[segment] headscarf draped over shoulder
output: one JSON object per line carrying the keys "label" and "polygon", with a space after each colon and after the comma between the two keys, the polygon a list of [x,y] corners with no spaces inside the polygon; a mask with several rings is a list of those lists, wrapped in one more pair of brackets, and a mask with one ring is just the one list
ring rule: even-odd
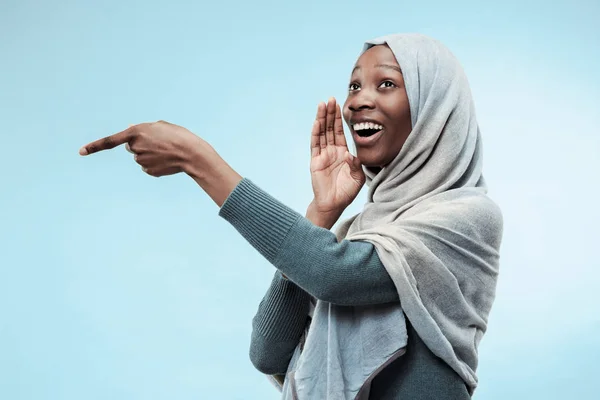
{"label": "headscarf draped over shoulder", "polygon": [[338,240],[365,241],[372,243],[398,291],[400,304],[357,307],[345,307],[317,301],[303,351],[295,354],[289,370],[293,371],[298,398],[331,398],[350,399],[367,398],[365,388],[380,366],[407,343],[405,320],[406,316],[428,348],[459,374],[472,394],[477,385],[478,346],[487,326],[488,317],[495,297],[503,223],[501,210],[487,195],[487,188],[482,173],[482,143],[471,92],[464,71],[452,53],[438,41],[420,34],[394,34],[369,41],[364,45],[363,52],[375,45],[388,45],[401,68],[410,106],[412,130],[398,155],[377,173],[364,167],[367,178],[368,194],[364,210],[339,224],[335,232]]}
{"label": "headscarf draped over shoulder", "polygon": [[366,168],[368,195],[363,211],[340,224],[336,231],[338,239],[361,240],[373,243],[384,265],[397,287],[402,308],[419,335],[432,352],[448,363],[467,383],[473,390],[476,386],[477,347],[487,327],[487,321],[494,298],[499,265],[499,251],[503,229],[503,219],[500,209],[487,195],[487,188],[482,172],[482,142],[471,92],[464,70],[451,52],[437,40],[418,34],[395,34],[368,41],[363,48],[363,52],[375,45],[386,44],[392,51],[402,71],[410,107],[412,130],[398,155],[376,174]]}

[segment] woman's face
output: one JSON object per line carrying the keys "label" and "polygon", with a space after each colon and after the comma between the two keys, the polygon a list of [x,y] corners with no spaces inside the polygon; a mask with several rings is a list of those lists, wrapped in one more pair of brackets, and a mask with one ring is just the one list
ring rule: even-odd
{"label": "woman's face", "polygon": [[376,171],[391,162],[400,151],[412,129],[409,103],[404,85],[403,75],[397,62],[392,52],[387,45],[378,45],[370,48],[359,58],[352,73],[349,88],[349,93],[343,108],[343,116],[350,129],[357,151],[357,156],[363,165]]}

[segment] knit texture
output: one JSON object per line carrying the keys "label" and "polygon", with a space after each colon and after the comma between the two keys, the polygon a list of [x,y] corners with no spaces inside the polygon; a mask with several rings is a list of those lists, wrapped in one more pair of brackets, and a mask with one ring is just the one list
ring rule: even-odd
{"label": "knit texture", "polygon": [[[373,244],[367,242],[342,240],[338,242],[335,234],[329,230],[316,226],[310,221],[263,190],[247,178],[243,178],[230,194],[218,213],[246,238],[248,242],[279,270],[296,284],[315,298],[335,304],[344,305],[368,305],[398,301],[398,294],[392,280],[381,262]],[[282,297],[275,297],[277,301]]]}
{"label": "knit texture", "polygon": [[278,270],[274,275],[270,286],[259,306],[258,311],[252,321],[252,335],[249,355],[254,366],[260,371],[268,375],[285,374],[293,352],[304,330],[308,316],[311,296],[292,282],[283,278]]}
{"label": "knit texture", "polygon": [[[235,186],[234,193],[229,195],[218,214],[232,224],[248,242],[260,252],[268,261],[273,262],[282,242],[293,225],[302,216],[298,213],[267,195],[261,189],[253,185],[248,179],[244,179]],[[262,201],[252,201],[258,197]]]}

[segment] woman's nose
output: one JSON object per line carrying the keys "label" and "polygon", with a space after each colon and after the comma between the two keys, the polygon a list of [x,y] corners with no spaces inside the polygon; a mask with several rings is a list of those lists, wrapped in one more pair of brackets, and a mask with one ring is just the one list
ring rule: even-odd
{"label": "woman's nose", "polygon": [[374,100],[372,95],[366,91],[362,90],[354,96],[351,100],[348,105],[349,109],[355,112],[358,111],[368,109],[373,109],[375,105]]}

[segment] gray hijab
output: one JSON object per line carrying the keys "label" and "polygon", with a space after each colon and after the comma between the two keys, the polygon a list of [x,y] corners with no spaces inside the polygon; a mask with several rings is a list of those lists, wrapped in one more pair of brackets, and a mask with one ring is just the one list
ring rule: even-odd
{"label": "gray hijab", "polygon": [[289,368],[283,398],[294,395],[299,399],[367,399],[371,379],[391,360],[401,356],[408,340],[405,322],[407,317],[427,347],[459,374],[473,393],[477,385],[478,346],[484,333],[495,294],[499,263],[499,251],[503,227],[501,210],[489,197],[482,173],[482,144],[473,102],[466,76],[455,57],[438,41],[420,34],[395,34],[365,42],[363,52],[375,45],[387,44],[394,54],[402,70],[410,106],[412,131],[398,155],[377,173],[365,168],[368,190],[367,201],[360,213],[340,223],[335,232],[338,240],[365,241],[372,243],[398,291],[400,303],[362,307],[348,307],[317,301],[303,345],[297,348]]}

